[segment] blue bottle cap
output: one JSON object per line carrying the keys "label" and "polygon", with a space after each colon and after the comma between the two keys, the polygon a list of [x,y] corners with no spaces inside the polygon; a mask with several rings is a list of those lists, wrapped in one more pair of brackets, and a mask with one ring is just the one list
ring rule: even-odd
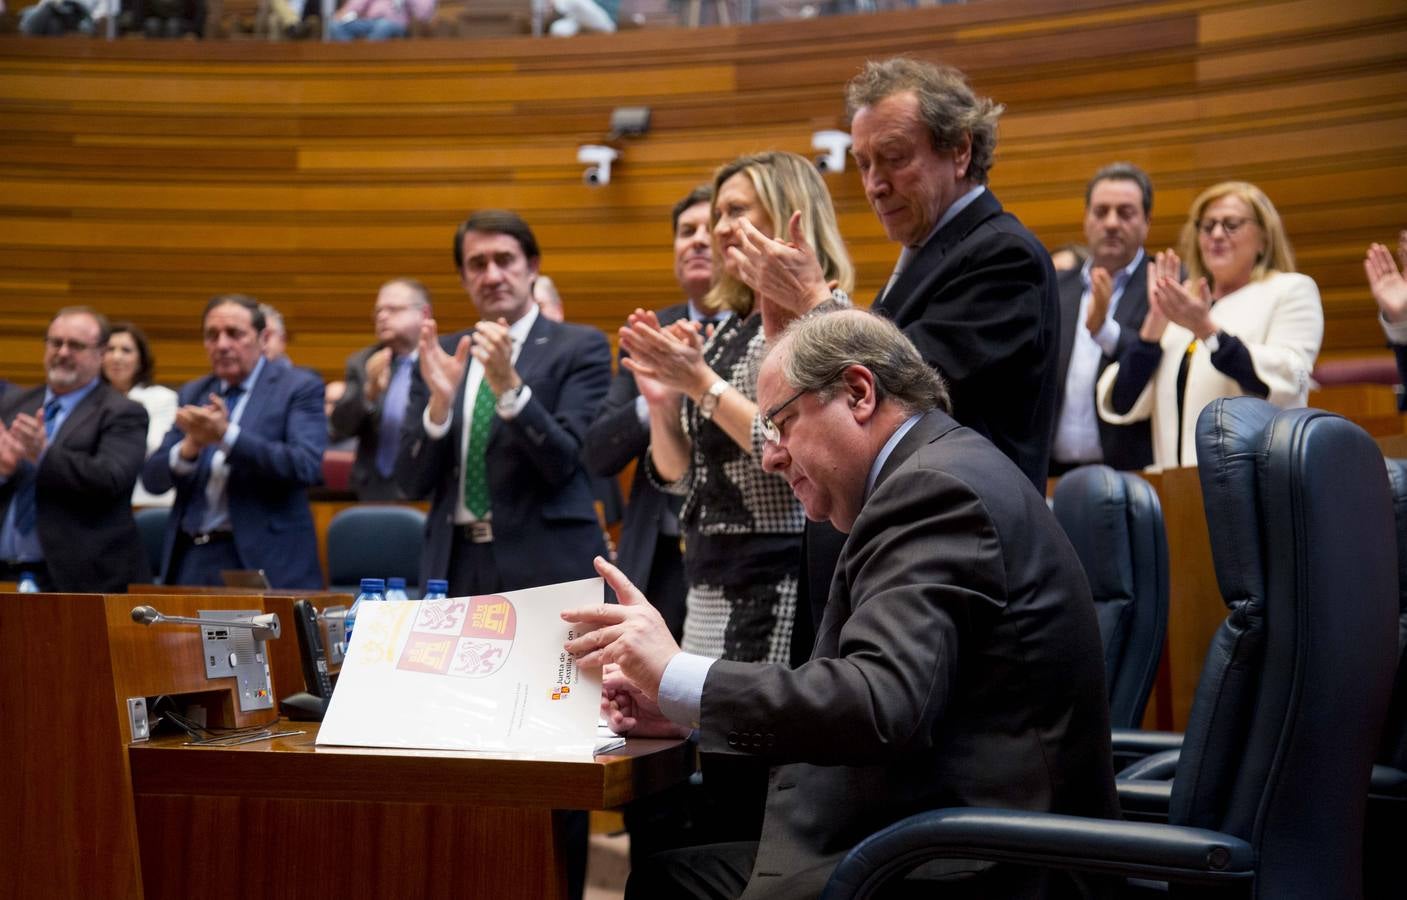
{"label": "blue bottle cap", "polygon": [[384,593],[385,589],[385,583],[383,579],[379,578],[362,578],[360,588],[361,593]]}

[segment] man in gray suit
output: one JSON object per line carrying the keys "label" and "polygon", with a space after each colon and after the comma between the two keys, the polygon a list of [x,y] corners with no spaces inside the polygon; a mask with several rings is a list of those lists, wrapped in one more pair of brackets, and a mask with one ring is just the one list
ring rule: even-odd
{"label": "man in gray suit", "polygon": [[[699,733],[700,750],[759,757],[773,764],[761,843],[721,845],[664,853],[633,874],[626,896],[815,897],[844,853],[870,833],[921,810],[954,806],[990,806],[1116,817],[1101,646],[1089,588],[1073,550],[1030,480],[988,440],[949,417],[945,388],[894,325],[865,311],[850,310],[806,317],[790,327],[763,363],[757,393],[768,435],[763,466],[786,477],[811,519],[826,519],[847,536],[811,660],[799,668],[704,659],[679,652],[654,609],[613,567],[597,562],[621,599],[621,605],[588,607],[563,614],[587,630],[565,646],[586,666],[615,663],[606,680],[613,728],[632,734]],[[1070,886],[1068,877],[960,861],[926,868],[912,877],[964,880],[962,896],[1039,896]]]}

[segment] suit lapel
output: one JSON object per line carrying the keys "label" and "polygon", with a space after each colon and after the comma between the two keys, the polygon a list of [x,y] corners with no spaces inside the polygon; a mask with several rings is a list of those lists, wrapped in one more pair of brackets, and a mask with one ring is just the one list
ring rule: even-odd
{"label": "suit lapel", "polygon": [[62,427],[55,436],[54,444],[67,443],[82,429],[86,428],[89,421],[97,416],[103,404],[103,394],[107,387],[106,383],[101,382],[78,403],[65,420]]}
{"label": "suit lapel", "polygon": [[891,476],[920,446],[932,442],[947,432],[961,426],[951,417],[939,410],[932,410],[923,416],[901,439],[884,463],[876,480],[875,489]]}
{"label": "suit lapel", "polygon": [[933,271],[939,268],[949,250],[965,239],[979,224],[1002,212],[1002,206],[989,188],[980,195],[952,220],[944,226],[925,244],[908,264],[890,290],[881,297],[877,296],[874,307],[892,318],[903,301],[908,299]]}

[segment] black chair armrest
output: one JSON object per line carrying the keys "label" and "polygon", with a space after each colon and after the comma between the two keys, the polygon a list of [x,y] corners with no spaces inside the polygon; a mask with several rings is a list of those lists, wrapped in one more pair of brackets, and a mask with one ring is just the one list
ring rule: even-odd
{"label": "black chair armrest", "polygon": [[955,808],[921,813],[887,827],[854,847],[835,870],[822,896],[824,900],[867,897],[889,879],[902,876],[924,862],[940,858],[977,859],[1180,882],[1227,885],[1254,878],[1255,852],[1247,842],[1229,835],[1205,829],[997,809]]}
{"label": "black chair armrest", "polygon": [[1166,822],[1170,805],[1172,782],[1167,780],[1130,780],[1119,778],[1116,782],[1116,789],[1121,809],[1126,819],[1138,821]]}
{"label": "black chair armrest", "polygon": [[1136,729],[1114,729],[1111,734],[1112,753],[1116,772],[1120,771],[1146,757],[1163,751],[1180,748],[1183,741],[1182,732],[1148,731]]}
{"label": "black chair armrest", "polygon": [[1118,778],[1132,780],[1169,781],[1173,778],[1181,753],[1180,748],[1158,752],[1145,757],[1121,770],[1117,775]]}

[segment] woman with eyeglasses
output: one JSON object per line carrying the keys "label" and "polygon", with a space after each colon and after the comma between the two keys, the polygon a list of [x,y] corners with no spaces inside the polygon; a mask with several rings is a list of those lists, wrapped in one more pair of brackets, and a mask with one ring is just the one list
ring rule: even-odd
{"label": "woman with eyeglasses", "polygon": [[1181,277],[1182,260],[1172,251],[1160,252],[1148,269],[1149,310],[1137,336],[1121,346],[1117,362],[1106,369],[1096,386],[1099,416],[1115,425],[1151,419],[1155,469],[1196,465],[1195,424],[1202,409],[1216,398],[1254,395],[1286,408],[1306,405],[1311,373],[1323,339],[1323,309],[1315,281],[1295,271],[1294,254],[1275,207],[1258,186],[1233,180],[1214,185],[1195,199],[1182,232],[1180,248],[1187,261],[1186,280]]}
{"label": "woman with eyeglasses", "polygon": [[[146,408],[149,418],[147,453],[155,452],[173,423],[178,406],[178,396],[172,389],[153,383],[155,362],[147,338],[140,328],[130,322],[118,322],[112,326],[102,360],[102,375],[113,387]],[[132,501],[135,506],[170,506],[174,498],[174,489],[157,496],[147,492],[138,478]]]}

